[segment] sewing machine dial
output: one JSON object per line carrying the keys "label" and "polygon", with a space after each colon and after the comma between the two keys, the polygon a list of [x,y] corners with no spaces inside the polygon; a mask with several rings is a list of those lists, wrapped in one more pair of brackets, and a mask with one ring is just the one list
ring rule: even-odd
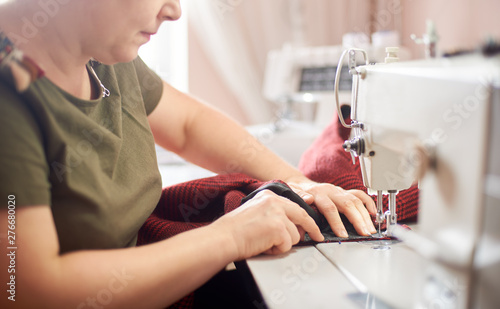
{"label": "sewing machine dial", "polygon": [[364,154],[365,150],[365,143],[363,138],[361,137],[356,136],[349,140],[346,140],[343,145],[344,150],[349,152],[356,157],[360,156],[360,155]]}

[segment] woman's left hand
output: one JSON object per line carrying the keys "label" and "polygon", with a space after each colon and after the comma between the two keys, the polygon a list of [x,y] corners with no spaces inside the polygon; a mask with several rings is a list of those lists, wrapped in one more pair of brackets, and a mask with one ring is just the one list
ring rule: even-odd
{"label": "woman's left hand", "polygon": [[361,190],[345,190],[340,187],[331,184],[314,182],[304,177],[302,178],[293,178],[286,181],[291,188],[309,204],[314,204],[325,217],[335,234],[340,237],[349,237],[341,219],[340,213],[344,214],[353,225],[358,234],[366,236],[376,233],[376,230],[370,217],[370,213],[376,214],[376,207],[375,203],[371,197]]}

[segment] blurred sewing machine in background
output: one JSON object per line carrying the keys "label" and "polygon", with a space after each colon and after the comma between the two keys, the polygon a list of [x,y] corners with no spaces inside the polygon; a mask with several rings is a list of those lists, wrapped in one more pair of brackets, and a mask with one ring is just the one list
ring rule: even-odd
{"label": "blurred sewing machine in background", "polygon": [[[499,308],[500,298],[500,188],[500,55],[486,56],[480,53],[455,57],[405,62],[398,62],[397,49],[388,49],[387,63],[369,65],[366,51],[351,48],[341,56],[338,67],[348,58],[346,70],[353,76],[351,111],[352,123],[346,123],[339,112],[342,124],[352,128],[351,139],[345,142],[344,148],[359,159],[365,186],[379,196],[378,201],[382,201],[381,194],[389,194],[389,206],[387,212],[382,211],[382,203],[378,204],[377,223],[387,222],[387,230],[380,233],[398,238],[422,258],[421,271],[416,273],[417,278],[407,278],[418,282],[414,308],[478,308]],[[397,225],[397,206],[394,199],[397,192],[408,188],[418,180],[420,190],[419,215],[417,229],[409,231]],[[337,80],[342,73],[337,70]]]}
{"label": "blurred sewing machine in background", "polygon": [[[349,41],[342,45],[297,47],[286,43],[281,49],[272,50],[268,53],[263,88],[263,96],[283,110],[281,115],[291,120],[305,121],[323,127],[330,123],[336,109],[332,104],[334,92],[334,85],[338,62],[347,45],[355,44]],[[339,97],[342,102],[350,102],[352,80],[348,71],[344,70],[339,82]],[[370,63],[384,62],[385,49],[378,46],[362,44],[369,53],[369,59]],[[400,59],[407,60],[411,57],[408,50],[400,47],[399,54]]]}
{"label": "blurred sewing machine in background", "polygon": [[[334,84],[338,61],[346,47],[342,45],[322,46],[309,46],[299,47],[286,44],[282,48],[269,51],[267,58],[263,86],[263,96],[276,107],[274,120],[269,123],[258,124],[248,127],[249,131],[265,145],[294,166],[298,164],[302,154],[312,143],[335,116],[335,107],[332,103],[334,96]],[[351,77],[348,71],[344,69],[339,87],[339,97],[342,102],[349,102],[351,94]],[[384,49],[377,46],[366,45],[366,49],[370,51],[370,62],[374,63],[384,61],[385,54]],[[408,49],[400,49],[400,59],[409,59],[410,55]]]}

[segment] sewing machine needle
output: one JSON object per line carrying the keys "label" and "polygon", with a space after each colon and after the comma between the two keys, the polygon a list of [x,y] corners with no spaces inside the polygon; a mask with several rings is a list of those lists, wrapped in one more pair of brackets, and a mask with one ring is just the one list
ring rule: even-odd
{"label": "sewing machine needle", "polygon": [[378,232],[377,237],[382,237],[381,228],[381,223],[382,223],[384,219],[383,206],[383,191],[379,190],[377,190],[377,208],[376,223],[378,223]]}

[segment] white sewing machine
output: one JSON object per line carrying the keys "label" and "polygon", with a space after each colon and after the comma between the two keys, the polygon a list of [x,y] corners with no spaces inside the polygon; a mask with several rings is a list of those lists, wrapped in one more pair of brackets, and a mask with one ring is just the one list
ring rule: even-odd
{"label": "white sewing machine", "polygon": [[[246,261],[268,308],[328,308],[333,306],[347,308],[498,308],[500,301],[500,154],[500,56],[485,57],[480,55],[359,66],[359,60],[364,59],[362,50],[346,51],[345,56],[350,56],[348,69],[353,76],[353,99],[351,105],[352,133],[352,139],[345,142],[345,149],[353,151],[353,157],[359,157],[365,186],[378,194],[390,194],[388,213],[379,210],[378,221],[387,220],[387,230],[383,232],[401,239],[400,243],[341,243],[318,244],[313,247],[298,247],[288,254],[277,257],[260,256]],[[417,178],[416,174],[421,176],[419,183],[420,190],[418,223],[411,232],[403,229],[397,224],[396,192],[407,189]],[[397,60],[397,55],[390,54],[388,61]]]}
{"label": "white sewing machine", "polygon": [[[416,307],[431,308],[436,294],[446,290],[448,301],[443,308],[492,308],[500,305],[500,225],[495,222],[500,215],[500,58],[477,55],[409,62],[356,66],[354,58],[365,53],[359,49],[345,52],[349,55],[350,71],[353,76],[353,101],[351,105],[351,124],[343,124],[353,128],[353,137],[343,145],[355,157],[359,157],[364,185],[381,196],[384,191],[389,193],[389,210],[384,214],[379,203],[377,221],[387,220],[387,235],[399,238],[425,260]],[[409,188],[419,175],[420,196],[418,232],[405,230],[397,225],[397,208],[394,197],[398,191]],[[389,62],[397,61],[397,54],[388,54]]]}
{"label": "white sewing machine", "polygon": [[[286,43],[281,49],[272,50],[268,53],[262,91],[265,99],[274,103],[277,110],[273,122],[254,125],[248,128],[250,132],[260,140],[263,144],[293,165],[297,166],[303,153],[312,143],[327,125],[332,121],[332,117],[335,113],[335,107],[332,103],[336,69],[340,57],[346,48],[340,45],[307,47],[294,47]],[[339,97],[342,102],[349,102],[351,93],[351,77],[348,70],[342,70],[343,74],[339,84]],[[384,49],[369,45],[365,47],[370,51],[370,62],[384,62]],[[400,59],[409,59],[409,51],[405,49],[400,49]]]}

